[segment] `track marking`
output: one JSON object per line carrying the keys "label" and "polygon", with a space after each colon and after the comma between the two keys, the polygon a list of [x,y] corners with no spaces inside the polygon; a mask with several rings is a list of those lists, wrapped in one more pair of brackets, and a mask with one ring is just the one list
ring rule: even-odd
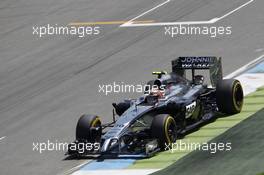
{"label": "track marking", "polygon": [[[121,24],[129,22],[127,21],[98,21],[96,22],[73,22],[68,24],[68,25],[73,26],[87,26],[102,25],[110,25]],[[133,22],[140,23],[152,23],[156,21],[152,20],[144,20],[142,21],[135,21]]]}
{"label": "track marking", "polygon": [[237,76],[245,71],[251,66],[257,63],[263,59],[264,59],[264,54],[262,55],[261,56],[257,58],[245,65],[235,71],[228,75],[223,78],[232,78]]}
{"label": "track marking", "polygon": [[6,136],[4,136],[0,138],[0,141],[6,138]]}
{"label": "track marking", "polygon": [[144,12],[141,14],[133,18],[127,22],[123,24],[122,23],[122,27],[124,25],[129,25],[133,23],[134,21],[135,20],[141,17],[154,10],[166,4],[172,0],[166,0],[166,1],[156,6],[145,12]]}
{"label": "track marking", "polygon": [[136,17],[121,25],[119,26],[122,27],[136,27],[145,26],[143,27],[150,26],[162,26],[179,25],[194,25],[209,24],[213,24],[225,18],[238,11],[244,7],[245,7],[255,1],[256,0],[251,0],[247,2],[233,10],[229,12],[222,16],[214,18],[210,20],[206,21],[192,21],[174,22],[167,22],[153,23],[137,24],[133,23],[133,20],[138,18],[144,15],[169,2],[171,0],[168,0],[158,6],[155,7],[147,11]]}
{"label": "track marking", "polygon": [[232,14],[246,6],[255,1],[253,0],[251,0],[249,1],[235,9],[224,15],[220,17],[214,19],[218,20],[216,22],[227,17]]}

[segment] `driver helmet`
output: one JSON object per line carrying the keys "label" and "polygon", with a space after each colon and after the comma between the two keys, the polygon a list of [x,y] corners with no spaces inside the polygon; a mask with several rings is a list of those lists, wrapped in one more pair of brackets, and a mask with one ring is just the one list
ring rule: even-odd
{"label": "driver helmet", "polygon": [[202,75],[196,75],[194,78],[194,84],[197,85],[202,85],[204,82],[204,76]]}

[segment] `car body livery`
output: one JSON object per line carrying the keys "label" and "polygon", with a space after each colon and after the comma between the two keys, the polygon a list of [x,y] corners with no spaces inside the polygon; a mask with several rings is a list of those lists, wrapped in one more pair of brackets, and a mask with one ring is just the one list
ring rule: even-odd
{"label": "car body livery", "polygon": [[[220,114],[230,115],[238,113],[241,111],[243,104],[243,90],[239,81],[234,79],[223,79],[222,75],[221,58],[213,57],[180,57],[172,61],[172,73],[167,73],[164,71],[152,73],[157,75],[157,79],[149,81],[144,95],[137,99],[125,101],[117,104],[113,102],[114,110],[113,122],[106,124],[102,124],[98,116],[85,114],[81,116],[77,124],[76,131],[76,140],[69,145],[68,155],[96,155],[105,156],[107,155],[121,157],[148,157],[159,151],[163,150],[168,147],[180,137],[185,135],[190,131],[215,118]],[[77,145],[83,143],[98,143],[98,149],[92,148],[81,153],[73,145]],[[195,74],[197,70],[209,70],[210,87],[204,83],[204,76]],[[191,70],[191,79],[186,79],[186,71]]]}

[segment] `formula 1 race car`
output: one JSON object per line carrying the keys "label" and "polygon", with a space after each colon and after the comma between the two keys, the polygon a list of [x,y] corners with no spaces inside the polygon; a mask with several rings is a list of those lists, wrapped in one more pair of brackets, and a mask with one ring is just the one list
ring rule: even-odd
{"label": "formula 1 race car", "polygon": [[[100,118],[95,115],[82,115],[77,123],[76,132],[76,140],[69,145],[67,155],[99,155],[101,156],[108,155],[120,157],[149,157],[159,151],[166,149],[180,137],[186,135],[189,131],[217,118],[220,114],[229,115],[238,113],[242,110],[244,96],[242,87],[239,81],[235,79],[222,79],[222,69],[221,58],[213,57],[180,57],[172,61],[172,73],[167,73],[164,71],[152,73],[158,76],[155,80],[149,81],[144,95],[137,99],[133,100],[126,100],[117,104],[113,102],[113,122],[106,124],[102,124]],[[196,71],[209,70],[210,85],[205,84],[204,76],[200,75],[196,75]],[[91,144],[98,144],[92,148],[91,146],[80,153],[78,145]],[[191,74],[190,80],[186,78],[187,69]],[[116,121],[117,114],[119,116]]]}

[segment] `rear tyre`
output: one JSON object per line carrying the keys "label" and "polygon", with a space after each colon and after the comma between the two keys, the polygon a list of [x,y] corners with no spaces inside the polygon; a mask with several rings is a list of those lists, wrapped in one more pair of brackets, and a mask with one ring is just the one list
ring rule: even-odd
{"label": "rear tyre", "polygon": [[217,86],[216,89],[216,98],[217,106],[220,112],[227,114],[235,114],[241,112],[242,107],[244,98],[243,89],[240,82],[238,80],[234,79],[225,79],[221,81],[220,81]]}
{"label": "rear tyre", "polygon": [[92,143],[99,142],[100,142],[102,131],[100,118],[99,117],[94,115],[91,115],[83,114],[78,121],[76,128],[76,140],[80,141],[84,141]]}
{"label": "rear tyre", "polygon": [[152,122],[151,127],[151,131],[152,137],[156,138],[158,141],[159,146],[163,151],[167,146],[165,145],[170,145],[170,146],[176,141],[177,137],[177,128],[176,123],[173,117],[167,114],[162,114],[155,116]]}

